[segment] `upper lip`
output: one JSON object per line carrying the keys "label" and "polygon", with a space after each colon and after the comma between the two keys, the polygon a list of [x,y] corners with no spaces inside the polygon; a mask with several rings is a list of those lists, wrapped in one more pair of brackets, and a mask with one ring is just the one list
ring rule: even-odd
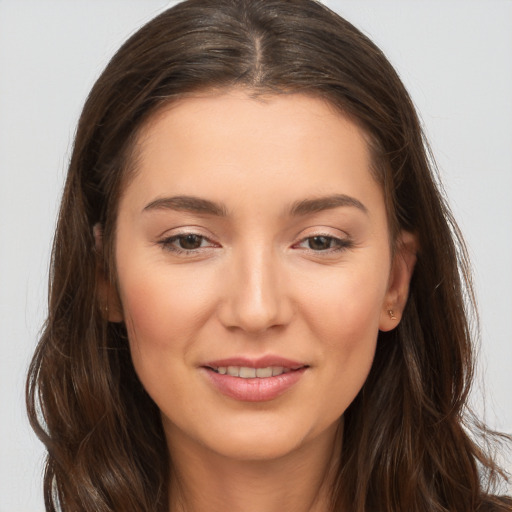
{"label": "upper lip", "polygon": [[281,367],[289,369],[298,369],[307,366],[305,363],[274,355],[267,355],[259,358],[237,357],[232,357],[209,361],[200,366],[214,368],[233,366],[254,368]]}

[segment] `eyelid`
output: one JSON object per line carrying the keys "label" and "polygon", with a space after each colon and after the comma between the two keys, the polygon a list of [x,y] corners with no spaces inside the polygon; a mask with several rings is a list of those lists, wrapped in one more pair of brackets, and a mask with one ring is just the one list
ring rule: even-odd
{"label": "eyelid", "polygon": [[[199,229],[194,229],[190,227],[185,227],[181,228],[176,228],[177,230],[171,230],[170,234],[167,230],[166,234],[160,236],[156,242],[156,244],[162,247],[162,249],[171,253],[189,255],[197,255],[213,248],[220,247],[220,244],[216,243],[211,237],[201,233]],[[175,241],[190,235],[196,236],[209,244],[208,246],[201,246],[195,249],[187,249],[172,245]]]}
{"label": "eyelid", "polygon": [[[325,226],[317,226],[308,228],[302,230],[300,234],[296,236],[296,241],[292,244],[292,248],[300,250],[319,257],[333,255],[333,253],[339,253],[351,248],[354,246],[354,240],[349,234],[337,228]],[[322,250],[317,250],[306,247],[299,247],[314,237],[322,237],[336,241],[335,246]]]}
{"label": "eyelid", "polygon": [[[185,254],[192,255],[216,248],[222,247],[211,236],[205,235],[203,230],[194,226],[185,226],[168,230],[158,237],[156,244],[160,246],[165,250],[178,254]],[[301,233],[291,247],[295,249],[300,249],[318,255],[340,252],[353,247],[354,243],[353,239],[346,233],[337,228],[318,229],[306,228]],[[173,244],[181,238],[186,237],[190,235],[197,236],[202,242],[206,242],[208,245],[190,249],[181,248]],[[313,249],[299,246],[316,237],[323,237],[330,240],[335,241],[335,246],[324,249]],[[334,234],[333,230],[343,234],[342,236]]]}
{"label": "eyelid", "polygon": [[351,239],[350,234],[342,229],[331,226],[325,225],[314,225],[301,229],[295,236],[296,243],[309,238],[320,236],[338,239],[342,240],[347,239]]}
{"label": "eyelid", "polygon": [[[336,237],[331,235],[319,234],[314,234],[316,235],[311,235],[303,238],[294,244],[294,247],[297,247],[311,239],[319,237],[325,238],[331,240],[337,241],[338,250],[341,249],[347,248],[353,245],[352,240],[348,238],[344,238]],[[312,249],[306,249],[318,253],[322,252],[326,252],[336,250],[335,248],[329,248],[322,251],[318,250],[316,251]]]}
{"label": "eyelid", "polygon": [[208,230],[201,225],[189,224],[185,224],[181,225],[178,225],[172,228],[168,228],[163,231],[155,237],[159,240],[167,239],[176,236],[185,236],[190,234],[200,236],[211,240],[215,236]]}

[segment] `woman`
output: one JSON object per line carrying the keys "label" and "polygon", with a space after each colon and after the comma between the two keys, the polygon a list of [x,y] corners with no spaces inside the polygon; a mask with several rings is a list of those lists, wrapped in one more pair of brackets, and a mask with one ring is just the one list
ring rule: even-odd
{"label": "woman", "polygon": [[400,80],[381,52],[349,23],[312,1],[189,0],[163,13],[140,30],[117,53],[91,91],[79,123],[55,239],[48,321],[32,364],[28,385],[29,412],[34,428],[48,448],[45,491],[47,510],[235,510],[354,511],[512,510],[510,501],[491,497],[491,490],[506,476],[470,436],[466,401],[472,374],[470,322],[473,302],[467,260],[462,239],[437,187],[414,108]]}

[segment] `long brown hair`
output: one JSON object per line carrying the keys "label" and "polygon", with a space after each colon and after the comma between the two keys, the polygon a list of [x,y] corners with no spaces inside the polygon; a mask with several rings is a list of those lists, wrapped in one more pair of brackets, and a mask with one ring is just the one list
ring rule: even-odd
{"label": "long brown hair", "polygon": [[[366,384],[345,414],[341,461],[333,494],[333,510],[401,512],[440,511],[473,512],[493,505],[496,510],[512,510],[510,501],[492,498],[493,485],[507,477],[473,439],[486,430],[471,418],[466,405],[473,373],[472,334],[476,317],[467,256],[462,239],[437,183],[434,162],[428,150],[414,107],[399,78],[380,50],[352,25],[314,0],[188,0],[166,11],[138,31],[118,51],[92,89],[80,118],[62,201],[53,249],[47,321],[29,371],[26,400],[31,424],[48,450],[44,486],[47,511],[164,511],[168,505],[168,484],[171,467],[158,409],[146,393],[133,369],[123,324],[106,323],[97,298],[97,274],[99,266],[115,281],[114,241],[118,201],[130,173],[137,168],[133,153],[140,128],[162,105],[199,90],[242,86],[253,95],[303,93],[323,98],[358,123],[365,130],[373,153],[375,177],[383,187],[393,235],[403,228],[418,235],[420,250],[402,323],[392,332],[380,333],[375,360]],[[100,263],[96,252],[92,226],[102,225],[105,250]]]}

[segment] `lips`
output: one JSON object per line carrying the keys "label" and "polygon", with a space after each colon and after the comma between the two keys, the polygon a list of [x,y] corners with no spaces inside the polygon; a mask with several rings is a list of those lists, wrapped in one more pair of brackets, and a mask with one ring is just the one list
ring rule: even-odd
{"label": "lips", "polygon": [[201,366],[208,380],[216,390],[227,396],[236,400],[254,402],[273,400],[287,391],[300,381],[309,366],[303,363],[273,356],[267,356],[254,360],[243,358],[234,358],[212,361]]}
{"label": "lips", "polygon": [[245,378],[266,378],[280,375],[294,370],[280,366],[270,366],[261,368],[257,368],[242,366],[221,366],[210,368],[214,371],[220,374],[225,375],[225,374],[236,377]]}

